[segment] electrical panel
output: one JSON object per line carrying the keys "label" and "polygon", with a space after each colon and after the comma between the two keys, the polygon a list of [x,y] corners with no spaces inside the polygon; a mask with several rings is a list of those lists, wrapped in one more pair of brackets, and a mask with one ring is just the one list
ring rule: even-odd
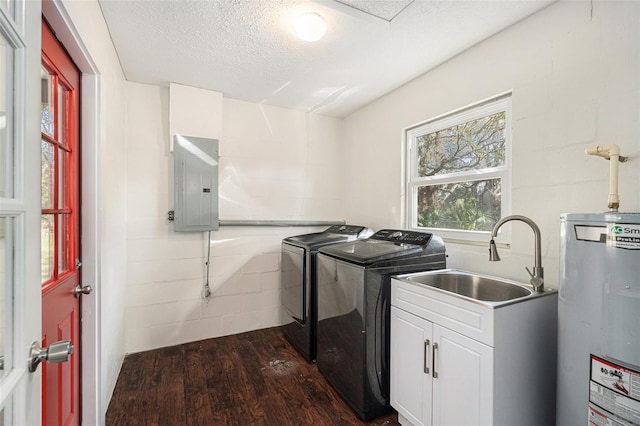
{"label": "electrical panel", "polygon": [[208,231],[217,230],[219,226],[218,207],[218,140],[212,139],[178,135],[174,135],[174,198],[175,202],[174,213],[174,231],[185,232]]}

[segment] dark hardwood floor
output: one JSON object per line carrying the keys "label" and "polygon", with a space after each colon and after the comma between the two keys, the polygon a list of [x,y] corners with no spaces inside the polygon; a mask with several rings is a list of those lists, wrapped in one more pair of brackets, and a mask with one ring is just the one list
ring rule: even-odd
{"label": "dark hardwood floor", "polygon": [[106,416],[106,426],[141,425],[343,425],[398,425],[396,415],[393,411],[368,423],[362,421],[323,378],[315,365],[307,362],[285,339],[277,327],[190,343],[126,356]]}

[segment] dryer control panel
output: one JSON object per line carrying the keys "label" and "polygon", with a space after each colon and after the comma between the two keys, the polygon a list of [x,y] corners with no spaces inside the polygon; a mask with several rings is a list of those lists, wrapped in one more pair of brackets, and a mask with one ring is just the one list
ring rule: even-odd
{"label": "dryer control panel", "polygon": [[372,239],[393,242],[399,244],[410,244],[426,246],[432,237],[431,233],[403,230],[398,230],[384,229],[376,232],[371,238]]}

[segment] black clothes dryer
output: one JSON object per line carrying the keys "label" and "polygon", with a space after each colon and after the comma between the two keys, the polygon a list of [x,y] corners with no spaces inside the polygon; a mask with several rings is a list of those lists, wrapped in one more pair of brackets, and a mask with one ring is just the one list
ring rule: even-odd
{"label": "black clothes dryer", "polygon": [[389,411],[389,365],[390,289],[391,275],[446,268],[445,246],[441,238],[428,233],[385,229],[377,232],[368,239],[333,245],[321,248],[317,256],[318,304],[317,345],[317,367],[323,375],[362,419],[367,421]]}
{"label": "black clothes dryer", "polygon": [[307,360],[312,361],[316,359],[316,330],[317,312],[316,257],[318,249],[327,245],[367,238],[374,233],[371,229],[363,226],[345,225],[334,225],[322,232],[299,235],[285,238],[282,242],[281,267],[281,314],[282,332],[288,340]]}

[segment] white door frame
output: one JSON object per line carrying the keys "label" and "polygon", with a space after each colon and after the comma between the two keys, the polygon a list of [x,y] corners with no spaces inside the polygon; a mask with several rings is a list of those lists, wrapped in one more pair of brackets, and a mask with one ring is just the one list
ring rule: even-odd
{"label": "white door frame", "polygon": [[41,418],[41,368],[32,373],[28,373],[27,364],[31,343],[41,341],[40,219],[41,156],[40,137],[40,71],[41,67],[40,4],[26,1],[11,2],[14,15],[0,13],[0,25],[6,33],[5,37],[14,48],[12,64],[13,90],[11,107],[13,112],[11,116],[13,132],[11,136],[13,172],[13,193],[10,197],[0,199],[0,212],[14,218],[12,228],[5,231],[11,240],[13,255],[7,267],[10,271],[11,286],[7,289],[7,300],[11,300],[12,312],[6,317],[11,319],[2,326],[12,333],[5,349],[5,367],[8,371],[0,386],[0,400],[7,415],[6,420],[18,424],[37,424]]}
{"label": "white door frame", "polygon": [[82,346],[81,374],[82,424],[103,425],[109,397],[104,386],[101,357],[101,321],[100,244],[100,199],[99,194],[100,174],[99,161],[101,138],[100,90],[101,78],[97,68],[66,10],[62,0],[48,0],[43,3],[43,12],[55,33],[81,72],[81,174],[81,200],[82,204],[81,231],[82,285],[91,285],[94,290],[92,294],[81,298],[82,332],[81,338]]}

